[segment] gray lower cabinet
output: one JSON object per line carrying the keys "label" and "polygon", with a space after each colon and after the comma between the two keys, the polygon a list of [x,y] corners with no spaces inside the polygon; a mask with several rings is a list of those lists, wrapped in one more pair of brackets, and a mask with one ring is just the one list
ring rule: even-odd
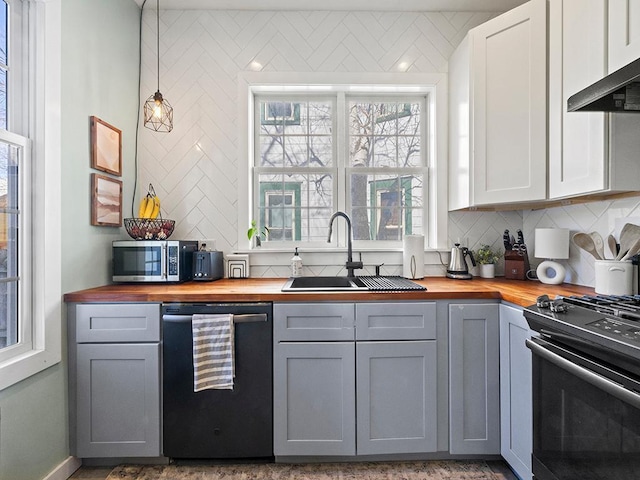
{"label": "gray lower cabinet", "polygon": [[502,304],[500,308],[500,386],[501,408],[501,454],[521,480],[532,480],[531,459],[533,438],[532,433],[532,365],[531,351],[525,346],[525,340],[531,337],[532,332],[529,328],[521,308]]}
{"label": "gray lower cabinet", "polygon": [[357,451],[359,455],[372,454],[411,453],[432,452],[437,451],[437,391],[436,387],[437,369],[437,349],[435,340],[428,341],[360,342],[356,346],[357,393]]}
{"label": "gray lower cabinet", "polygon": [[160,457],[160,304],[75,304],[69,306],[69,368],[71,443],[72,454],[81,458],[118,457]]}
{"label": "gray lower cabinet", "polygon": [[318,343],[308,342],[280,344],[274,354],[274,452],[276,456],[293,455],[321,455],[328,456],[355,455],[355,348],[353,342]]}
{"label": "gray lower cabinet", "polygon": [[449,308],[450,414],[450,454],[500,454],[499,344],[499,306],[495,304],[451,304]]}
{"label": "gray lower cabinet", "polygon": [[437,362],[435,302],[376,302],[357,304],[274,304],[274,452],[276,457],[295,456],[340,456],[432,452],[437,450]]}

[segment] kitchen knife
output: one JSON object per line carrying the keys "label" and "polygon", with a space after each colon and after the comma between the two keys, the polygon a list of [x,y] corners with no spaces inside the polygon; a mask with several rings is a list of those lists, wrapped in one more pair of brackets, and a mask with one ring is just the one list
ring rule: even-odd
{"label": "kitchen knife", "polygon": [[509,230],[507,228],[504,232],[503,237],[503,241],[505,249],[505,251],[512,250],[512,245],[511,238],[509,234]]}
{"label": "kitchen knife", "polygon": [[517,243],[521,244],[519,245],[524,245],[525,241],[524,243],[523,233],[522,230],[518,229],[517,232]]}

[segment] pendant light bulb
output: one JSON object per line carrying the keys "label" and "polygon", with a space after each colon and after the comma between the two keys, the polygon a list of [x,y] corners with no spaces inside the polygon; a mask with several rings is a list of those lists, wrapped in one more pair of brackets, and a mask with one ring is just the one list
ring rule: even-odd
{"label": "pendant light bulb", "polygon": [[159,0],[156,0],[156,7],[157,33],[157,61],[158,89],[154,94],[147,99],[144,105],[144,126],[155,131],[162,132],[170,132],[173,128],[173,109],[167,100],[163,98],[159,88],[159,68],[160,64],[159,47],[160,42],[159,25]]}

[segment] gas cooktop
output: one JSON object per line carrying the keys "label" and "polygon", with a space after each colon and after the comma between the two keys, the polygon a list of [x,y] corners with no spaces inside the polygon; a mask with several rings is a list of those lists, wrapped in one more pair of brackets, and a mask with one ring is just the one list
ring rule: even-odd
{"label": "gas cooktop", "polygon": [[633,359],[637,362],[640,358],[640,295],[632,296],[606,296],[602,295],[558,297],[552,299],[544,295],[537,299],[537,303],[524,309],[524,315],[532,329],[544,336],[551,336],[558,341],[588,352],[599,357],[611,355],[617,357]]}

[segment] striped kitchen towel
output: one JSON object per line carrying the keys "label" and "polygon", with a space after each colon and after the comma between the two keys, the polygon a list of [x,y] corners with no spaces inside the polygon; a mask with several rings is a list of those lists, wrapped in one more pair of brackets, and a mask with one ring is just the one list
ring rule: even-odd
{"label": "striped kitchen towel", "polygon": [[193,355],[194,377],[194,392],[209,389],[233,389],[234,365],[234,328],[233,315],[229,314],[215,315],[197,315],[192,316]]}

